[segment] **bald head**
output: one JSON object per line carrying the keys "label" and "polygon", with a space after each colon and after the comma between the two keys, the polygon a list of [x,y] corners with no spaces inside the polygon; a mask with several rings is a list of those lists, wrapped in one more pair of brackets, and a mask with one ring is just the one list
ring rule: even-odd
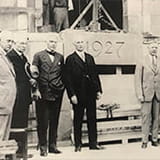
{"label": "bald head", "polygon": [[24,53],[26,51],[27,43],[27,34],[23,33],[15,33],[14,38],[15,45],[14,48],[18,51],[22,53]]}
{"label": "bald head", "polygon": [[51,51],[55,51],[55,50],[57,46],[58,41],[58,37],[55,35],[51,35],[53,36],[48,36],[46,41],[47,45],[47,49],[49,49]]}
{"label": "bald head", "polygon": [[83,52],[85,48],[86,42],[84,38],[85,37],[83,37],[79,35],[76,37],[75,38],[73,43],[77,51],[82,52]]}

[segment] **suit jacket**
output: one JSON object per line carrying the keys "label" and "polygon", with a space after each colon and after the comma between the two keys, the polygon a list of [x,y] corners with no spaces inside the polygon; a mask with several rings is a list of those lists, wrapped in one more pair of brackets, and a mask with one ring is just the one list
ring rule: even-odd
{"label": "suit jacket", "polygon": [[77,96],[79,100],[83,99],[86,94],[86,88],[88,93],[90,98],[96,98],[96,93],[98,92],[102,92],[102,90],[99,77],[96,70],[96,67],[94,59],[90,54],[85,53],[85,64],[83,61],[78,55],[75,51],[74,53],[73,53],[67,57],[65,67],[65,80],[67,91],[69,98],[70,98],[74,95],[76,95]]}
{"label": "suit jacket", "polygon": [[157,66],[156,71],[153,67],[151,59],[153,58],[149,55],[145,55],[147,56],[144,56],[143,60],[137,64],[136,68],[135,77],[135,86],[138,99],[139,98],[143,98],[144,100],[144,101],[148,102],[152,101],[154,94],[156,94],[157,99],[160,100],[160,58],[158,55],[157,60]]}
{"label": "suit jacket", "polygon": [[12,63],[13,64],[16,75],[17,94],[17,99],[16,97],[17,105],[19,105],[19,107],[28,106],[31,102],[31,88],[30,81],[29,83],[30,78],[27,74],[25,68],[25,67],[28,62],[26,58],[22,59],[17,53],[14,49],[10,51],[7,55],[8,58]]}
{"label": "suit jacket", "polygon": [[37,75],[39,72],[39,75],[37,79],[39,88],[41,94],[43,99],[49,100],[53,101],[61,95],[64,90],[63,75],[63,73],[64,59],[62,55],[56,52],[55,51],[54,61],[52,62],[46,50],[43,50],[43,51],[36,53],[34,56],[32,64],[37,67]]}
{"label": "suit jacket", "polygon": [[15,73],[12,65],[6,57],[5,54],[5,53],[0,47],[0,113],[11,113],[15,102],[16,94],[16,88],[15,77]]}

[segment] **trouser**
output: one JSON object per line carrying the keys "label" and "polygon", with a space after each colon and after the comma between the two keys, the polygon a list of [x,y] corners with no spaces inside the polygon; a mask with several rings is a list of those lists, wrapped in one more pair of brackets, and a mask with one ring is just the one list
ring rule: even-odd
{"label": "trouser", "polygon": [[10,128],[11,124],[11,120],[12,116],[11,115],[13,114],[9,113],[11,114],[0,114],[0,141],[4,140],[8,140],[9,136]]}
{"label": "trouser", "polygon": [[[19,100],[16,100],[13,110],[11,126],[11,128],[15,128],[24,129],[28,127],[28,118],[29,108],[29,104],[27,103],[25,104],[23,100],[22,102],[19,98]],[[10,139],[15,139],[18,145],[18,148],[17,153],[22,154],[23,154],[24,146],[26,142],[25,141],[27,138],[27,134],[26,134],[23,132],[11,132],[10,137]]]}
{"label": "trouser", "polygon": [[156,96],[154,96],[152,100],[152,102],[145,102],[141,104],[142,121],[142,141],[145,143],[149,142],[148,141],[150,131],[151,131],[152,137],[152,141],[157,141],[158,137],[158,136],[159,116],[160,104],[157,100]]}
{"label": "trouser", "polygon": [[37,123],[37,128],[39,143],[40,146],[47,146],[47,130],[49,126],[49,144],[49,148],[56,147],[57,132],[58,124],[58,123],[60,112],[62,100],[62,96],[60,97],[54,101],[40,100],[39,99],[36,103],[36,107]]}
{"label": "trouser", "polygon": [[50,13],[49,8],[49,4],[45,5],[43,3],[43,15],[42,13],[43,19],[43,25],[49,25],[50,24],[50,20],[49,11]]}
{"label": "trouser", "polygon": [[54,21],[56,30],[56,32],[60,32],[60,31],[69,27],[68,12],[67,8],[65,8],[55,7],[53,13],[54,17]]}
{"label": "trouser", "polygon": [[75,147],[76,147],[82,144],[81,140],[82,136],[82,125],[84,113],[84,112],[86,108],[87,125],[88,130],[89,146],[93,146],[96,145],[97,141],[97,132],[96,115],[96,100],[94,99],[89,99],[86,104],[82,105],[84,104],[73,105],[74,117],[73,123],[74,127],[74,135]]}

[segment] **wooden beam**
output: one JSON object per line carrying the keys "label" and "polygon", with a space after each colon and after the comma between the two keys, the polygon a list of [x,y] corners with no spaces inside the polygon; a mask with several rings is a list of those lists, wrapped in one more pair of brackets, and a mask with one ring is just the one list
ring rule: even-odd
{"label": "wooden beam", "polygon": [[116,24],[112,19],[111,17],[103,6],[102,3],[100,6],[104,13],[112,24],[114,28],[118,31],[120,31],[120,30]]}
{"label": "wooden beam", "polygon": [[69,28],[74,29],[79,22],[87,12],[93,4],[93,0],[90,1],[90,2],[79,16],[76,20],[71,26],[71,27]]}
{"label": "wooden beam", "polygon": [[99,0],[93,0],[93,5],[92,18],[93,26],[93,30],[96,31],[98,30],[98,12],[99,4]]}

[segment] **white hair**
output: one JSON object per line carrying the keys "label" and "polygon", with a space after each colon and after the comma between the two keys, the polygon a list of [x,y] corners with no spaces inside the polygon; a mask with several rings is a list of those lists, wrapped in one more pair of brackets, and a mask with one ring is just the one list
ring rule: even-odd
{"label": "white hair", "polygon": [[13,40],[14,39],[13,34],[12,32],[4,30],[4,32],[3,30],[0,34],[0,37],[1,41],[6,40]]}

